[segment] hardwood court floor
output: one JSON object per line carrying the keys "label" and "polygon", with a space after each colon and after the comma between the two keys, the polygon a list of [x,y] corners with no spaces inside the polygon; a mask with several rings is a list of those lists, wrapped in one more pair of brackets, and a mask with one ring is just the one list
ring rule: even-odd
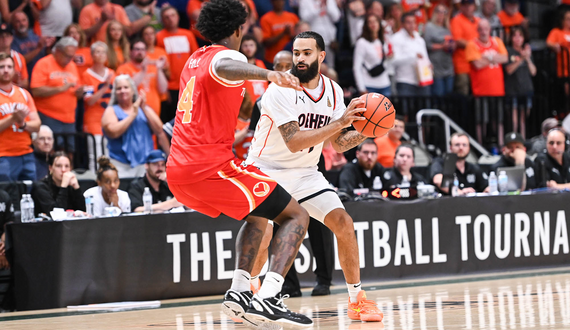
{"label": "hardwood court floor", "polygon": [[[570,329],[570,268],[555,268],[538,271],[529,271],[383,283],[365,286],[369,298],[377,301],[385,315],[383,323],[364,323],[351,321],[346,317],[347,295],[343,286],[335,287],[331,296],[319,297],[310,297],[310,289],[306,289],[302,298],[287,299],[286,303],[291,310],[303,312],[314,319],[314,329],[334,329],[345,330],[368,329],[405,330],[418,329],[423,330],[490,329]],[[155,309],[118,312],[69,312],[63,309],[0,314],[0,329],[40,329],[47,330],[88,329],[170,329],[174,330],[247,329],[244,325],[234,323],[220,312],[221,296],[163,301],[161,308]]]}

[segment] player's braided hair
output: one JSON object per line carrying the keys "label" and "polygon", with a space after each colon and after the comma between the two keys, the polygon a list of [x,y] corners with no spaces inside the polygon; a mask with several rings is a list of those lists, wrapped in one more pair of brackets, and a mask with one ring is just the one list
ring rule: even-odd
{"label": "player's braided hair", "polygon": [[200,12],[196,26],[197,30],[207,39],[214,43],[230,36],[242,25],[246,22],[247,13],[243,5],[238,0],[212,0],[206,3],[205,3]]}

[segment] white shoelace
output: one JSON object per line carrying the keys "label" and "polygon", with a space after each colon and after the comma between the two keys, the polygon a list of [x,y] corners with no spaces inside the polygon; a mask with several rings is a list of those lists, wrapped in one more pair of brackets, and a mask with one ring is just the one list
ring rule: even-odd
{"label": "white shoelace", "polygon": [[277,301],[276,304],[282,306],[282,307],[286,308],[288,307],[284,304],[284,300],[289,298],[291,296],[288,294],[284,294],[286,295],[282,295]]}

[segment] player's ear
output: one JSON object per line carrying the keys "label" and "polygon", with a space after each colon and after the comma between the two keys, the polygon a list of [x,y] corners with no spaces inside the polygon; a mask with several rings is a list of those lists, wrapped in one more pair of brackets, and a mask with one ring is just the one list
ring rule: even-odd
{"label": "player's ear", "polygon": [[326,56],[326,53],[323,49],[321,52],[320,50],[319,58],[319,62],[322,63],[323,63]]}

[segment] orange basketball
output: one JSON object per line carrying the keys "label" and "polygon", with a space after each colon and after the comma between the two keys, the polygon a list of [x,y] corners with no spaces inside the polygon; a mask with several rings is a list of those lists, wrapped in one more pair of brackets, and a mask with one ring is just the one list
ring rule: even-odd
{"label": "orange basketball", "polygon": [[394,126],[395,114],[395,110],[391,101],[383,95],[378,93],[368,93],[359,97],[365,102],[364,107],[366,111],[360,114],[368,119],[366,120],[354,121],[352,124],[357,131],[366,136],[371,137],[377,137],[385,135]]}

